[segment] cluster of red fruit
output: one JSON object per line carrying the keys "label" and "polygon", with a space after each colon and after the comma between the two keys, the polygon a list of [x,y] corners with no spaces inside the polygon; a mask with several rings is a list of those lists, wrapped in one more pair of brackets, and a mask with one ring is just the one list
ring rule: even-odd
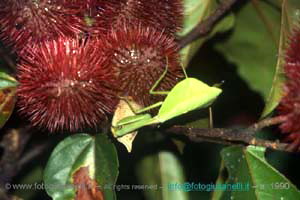
{"label": "cluster of red fruit", "polygon": [[300,29],[296,28],[291,35],[289,40],[288,47],[285,53],[285,59],[284,72],[287,79],[283,88],[284,93],[284,97],[282,99],[278,108],[279,115],[286,118],[284,122],[280,126],[281,131],[286,134],[284,140],[287,142],[291,142],[290,149],[296,149],[300,150],[300,94],[299,90],[300,86],[300,53],[299,55],[300,49]]}
{"label": "cluster of red fruit", "polygon": [[21,58],[18,67],[18,106],[21,114],[27,117],[34,126],[47,129],[52,132],[61,130],[74,131],[83,129],[87,127],[95,127],[113,113],[119,101],[120,96],[129,97],[142,106],[148,106],[159,99],[149,94],[149,90],[159,78],[165,69],[168,60],[168,74],[159,85],[157,90],[170,90],[182,76],[178,53],[178,49],[175,39],[175,33],[180,29],[183,17],[181,0],[38,0],[9,0],[0,2],[0,36],[3,42],[14,50]]}

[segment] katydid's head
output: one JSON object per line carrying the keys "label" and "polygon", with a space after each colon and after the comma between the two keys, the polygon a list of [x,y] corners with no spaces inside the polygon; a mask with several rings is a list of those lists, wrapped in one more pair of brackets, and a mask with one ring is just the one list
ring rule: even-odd
{"label": "katydid's head", "polygon": [[112,113],[118,101],[116,97],[116,82],[112,70],[100,52],[101,52],[102,43],[98,40],[79,40],[71,38],[60,37],[56,40],[51,41],[47,41],[26,50],[26,55],[18,67],[19,73],[18,78],[20,83],[17,92],[19,100],[18,103],[20,113],[28,118],[34,126],[51,131],[73,131],[96,127],[101,122],[107,118],[107,115]]}
{"label": "katydid's head", "polygon": [[149,92],[152,87],[162,75],[167,67],[168,72],[159,84],[156,90],[169,90],[184,76],[178,60],[178,49],[173,36],[170,35],[151,27],[138,26],[134,27],[129,25],[125,25],[120,28],[112,30],[108,37],[107,41],[109,42],[105,48],[107,56],[111,58],[111,66],[115,69],[122,92],[121,96],[130,96],[134,101],[143,106],[147,106],[161,99],[159,96],[150,94]]}

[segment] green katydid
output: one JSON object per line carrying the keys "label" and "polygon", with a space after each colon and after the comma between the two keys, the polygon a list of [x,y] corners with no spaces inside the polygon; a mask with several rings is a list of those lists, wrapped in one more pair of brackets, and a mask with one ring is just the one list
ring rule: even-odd
{"label": "green katydid", "polygon": [[[150,94],[168,95],[163,102],[158,102],[148,107],[142,109],[136,112],[132,111],[137,115],[124,118],[117,122],[117,126],[113,127],[115,132],[115,137],[120,137],[131,132],[136,130],[141,127],[149,125],[162,123],[166,121],[196,109],[204,108],[208,106],[218,97],[222,90],[216,87],[209,86],[201,81],[194,78],[190,78],[188,77],[184,68],[182,68],[186,78],[178,83],[173,87],[171,91],[154,91],[158,85],[165,76],[168,70],[168,59],[167,61],[166,68],[164,72],[150,90]],[[144,114],[139,114],[141,113],[159,106],[161,106],[157,115],[153,117],[148,113]]]}

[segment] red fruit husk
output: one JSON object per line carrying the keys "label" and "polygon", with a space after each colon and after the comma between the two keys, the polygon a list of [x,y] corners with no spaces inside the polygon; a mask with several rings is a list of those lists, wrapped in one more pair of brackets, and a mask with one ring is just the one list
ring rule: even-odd
{"label": "red fruit husk", "polygon": [[107,37],[107,42],[105,48],[104,46],[106,56],[111,58],[111,67],[117,71],[118,82],[121,90],[121,96],[129,96],[137,103],[143,106],[148,106],[164,98],[166,96],[158,95],[154,95],[149,93],[150,90],[155,83],[162,75],[166,68],[167,61],[168,59],[168,71],[166,75],[155,90],[158,91],[169,91],[177,82],[183,78],[183,72],[178,60],[179,58],[177,45],[174,40],[174,37],[167,34],[154,28],[140,25],[136,27],[126,25],[122,28],[113,30]]}
{"label": "red fruit husk", "polygon": [[64,130],[71,131],[81,130],[89,127],[94,128],[101,122],[107,118],[107,115],[112,113],[117,103],[116,94],[116,82],[112,68],[108,66],[107,61],[101,52],[102,42],[99,40],[86,40],[80,41],[76,39],[60,37],[57,40],[45,41],[33,47],[26,48],[26,55],[18,66],[19,74],[18,73],[19,86],[17,90],[18,100],[18,105],[20,113],[29,119],[33,125],[44,129],[48,129],[51,132]]}
{"label": "red fruit husk", "polygon": [[169,33],[175,33],[181,29],[183,21],[183,5],[182,0],[159,0],[161,1],[153,0],[95,0],[94,4],[91,18],[94,19],[94,23],[89,32],[93,34],[101,32],[107,30],[102,27],[108,27],[115,28],[122,27],[124,23],[127,24],[129,23],[133,26],[140,24],[144,26],[151,26]]}
{"label": "red fruit husk", "polygon": [[285,56],[285,61],[284,70],[286,77],[292,81],[295,80],[300,77],[300,28],[296,28],[289,39],[288,44],[288,48],[286,49]]}
{"label": "red fruit husk", "polygon": [[300,29],[298,28],[294,30],[294,31],[289,40],[288,46],[285,55],[285,59],[284,72],[287,78],[286,82],[283,88],[284,95],[277,109],[279,115],[287,117],[287,120],[280,125],[280,129],[285,135],[284,141],[291,142],[291,146],[293,149],[300,150],[300,122],[299,124],[300,118]]}
{"label": "red fruit husk", "polygon": [[42,0],[38,1],[26,0],[10,0],[6,1],[2,0],[0,3],[0,37],[6,45],[11,46],[14,51],[21,52],[26,45],[34,44],[43,40],[52,39],[61,36],[73,36],[73,37],[82,32],[85,25],[83,15],[86,11],[86,2],[79,0]]}
{"label": "red fruit husk", "polygon": [[90,0],[89,7],[89,11],[85,17],[90,21],[87,27],[86,26],[86,31],[90,34],[88,35],[96,36],[100,36],[107,33],[111,28],[113,23],[114,19],[118,16],[122,6],[121,2],[123,1],[121,0]]}
{"label": "red fruit husk", "polygon": [[183,21],[183,4],[182,0],[162,0],[158,1],[154,0],[142,0],[140,5],[143,5],[139,8],[137,8],[135,12],[137,16],[137,19],[142,19],[139,21],[143,22],[143,25],[146,25],[155,27],[159,29],[164,30],[170,33],[175,33],[181,29]]}
{"label": "red fruit husk", "polygon": [[287,116],[288,118],[285,122],[280,125],[281,130],[285,133],[289,133],[300,132],[300,122],[299,124],[300,116],[300,82],[299,78],[294,80],[288,80],[285,84],[284,89],[284,93],[286,94],[282,99],[279,106],[278,105],[278,110],[279,114],[283,116]]}

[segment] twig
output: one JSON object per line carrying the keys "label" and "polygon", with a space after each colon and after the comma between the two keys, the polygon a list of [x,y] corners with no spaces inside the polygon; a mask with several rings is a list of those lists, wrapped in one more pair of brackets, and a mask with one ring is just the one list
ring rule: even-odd
{"label": "twig", "polygon": [[250,126],[248,129],[254,131],[254,132],[262,129],[266,127],[274,125],[279,124],[287,120],[287,117],[285,116],[279,116],[272,118],[268,118],[258,122]]}
{"label": "twig", "polygon": [[266,147],[271,149],[289,152],[293,152],[293,149],[288,148],[289,144],[260,139],[255,138],[253,133],[254,129],[227,129],[215,128],[211,129],[207,128],[190,128],[179,126],[174,126],[167,129],[166,131],[171,134],[184,135],[188,137],[191,141],[196,142],[201,142],[206,141],[224,144],[229,144],[234,145],[232,144],[238,145],[236,144],[245,145],[253,145]]}
{"label": "twig", "polygon": [[205,36],[210,33],[214,26],[227,12],[237,0],[222,0],[219,6],[214,12],[213,14],[212,14],[206,19],[197,24],[198,25],[187,34],[181,38],[179,38],[179,48],[181,49],[185,47],[188,44],[192,42],[202,36]]}

